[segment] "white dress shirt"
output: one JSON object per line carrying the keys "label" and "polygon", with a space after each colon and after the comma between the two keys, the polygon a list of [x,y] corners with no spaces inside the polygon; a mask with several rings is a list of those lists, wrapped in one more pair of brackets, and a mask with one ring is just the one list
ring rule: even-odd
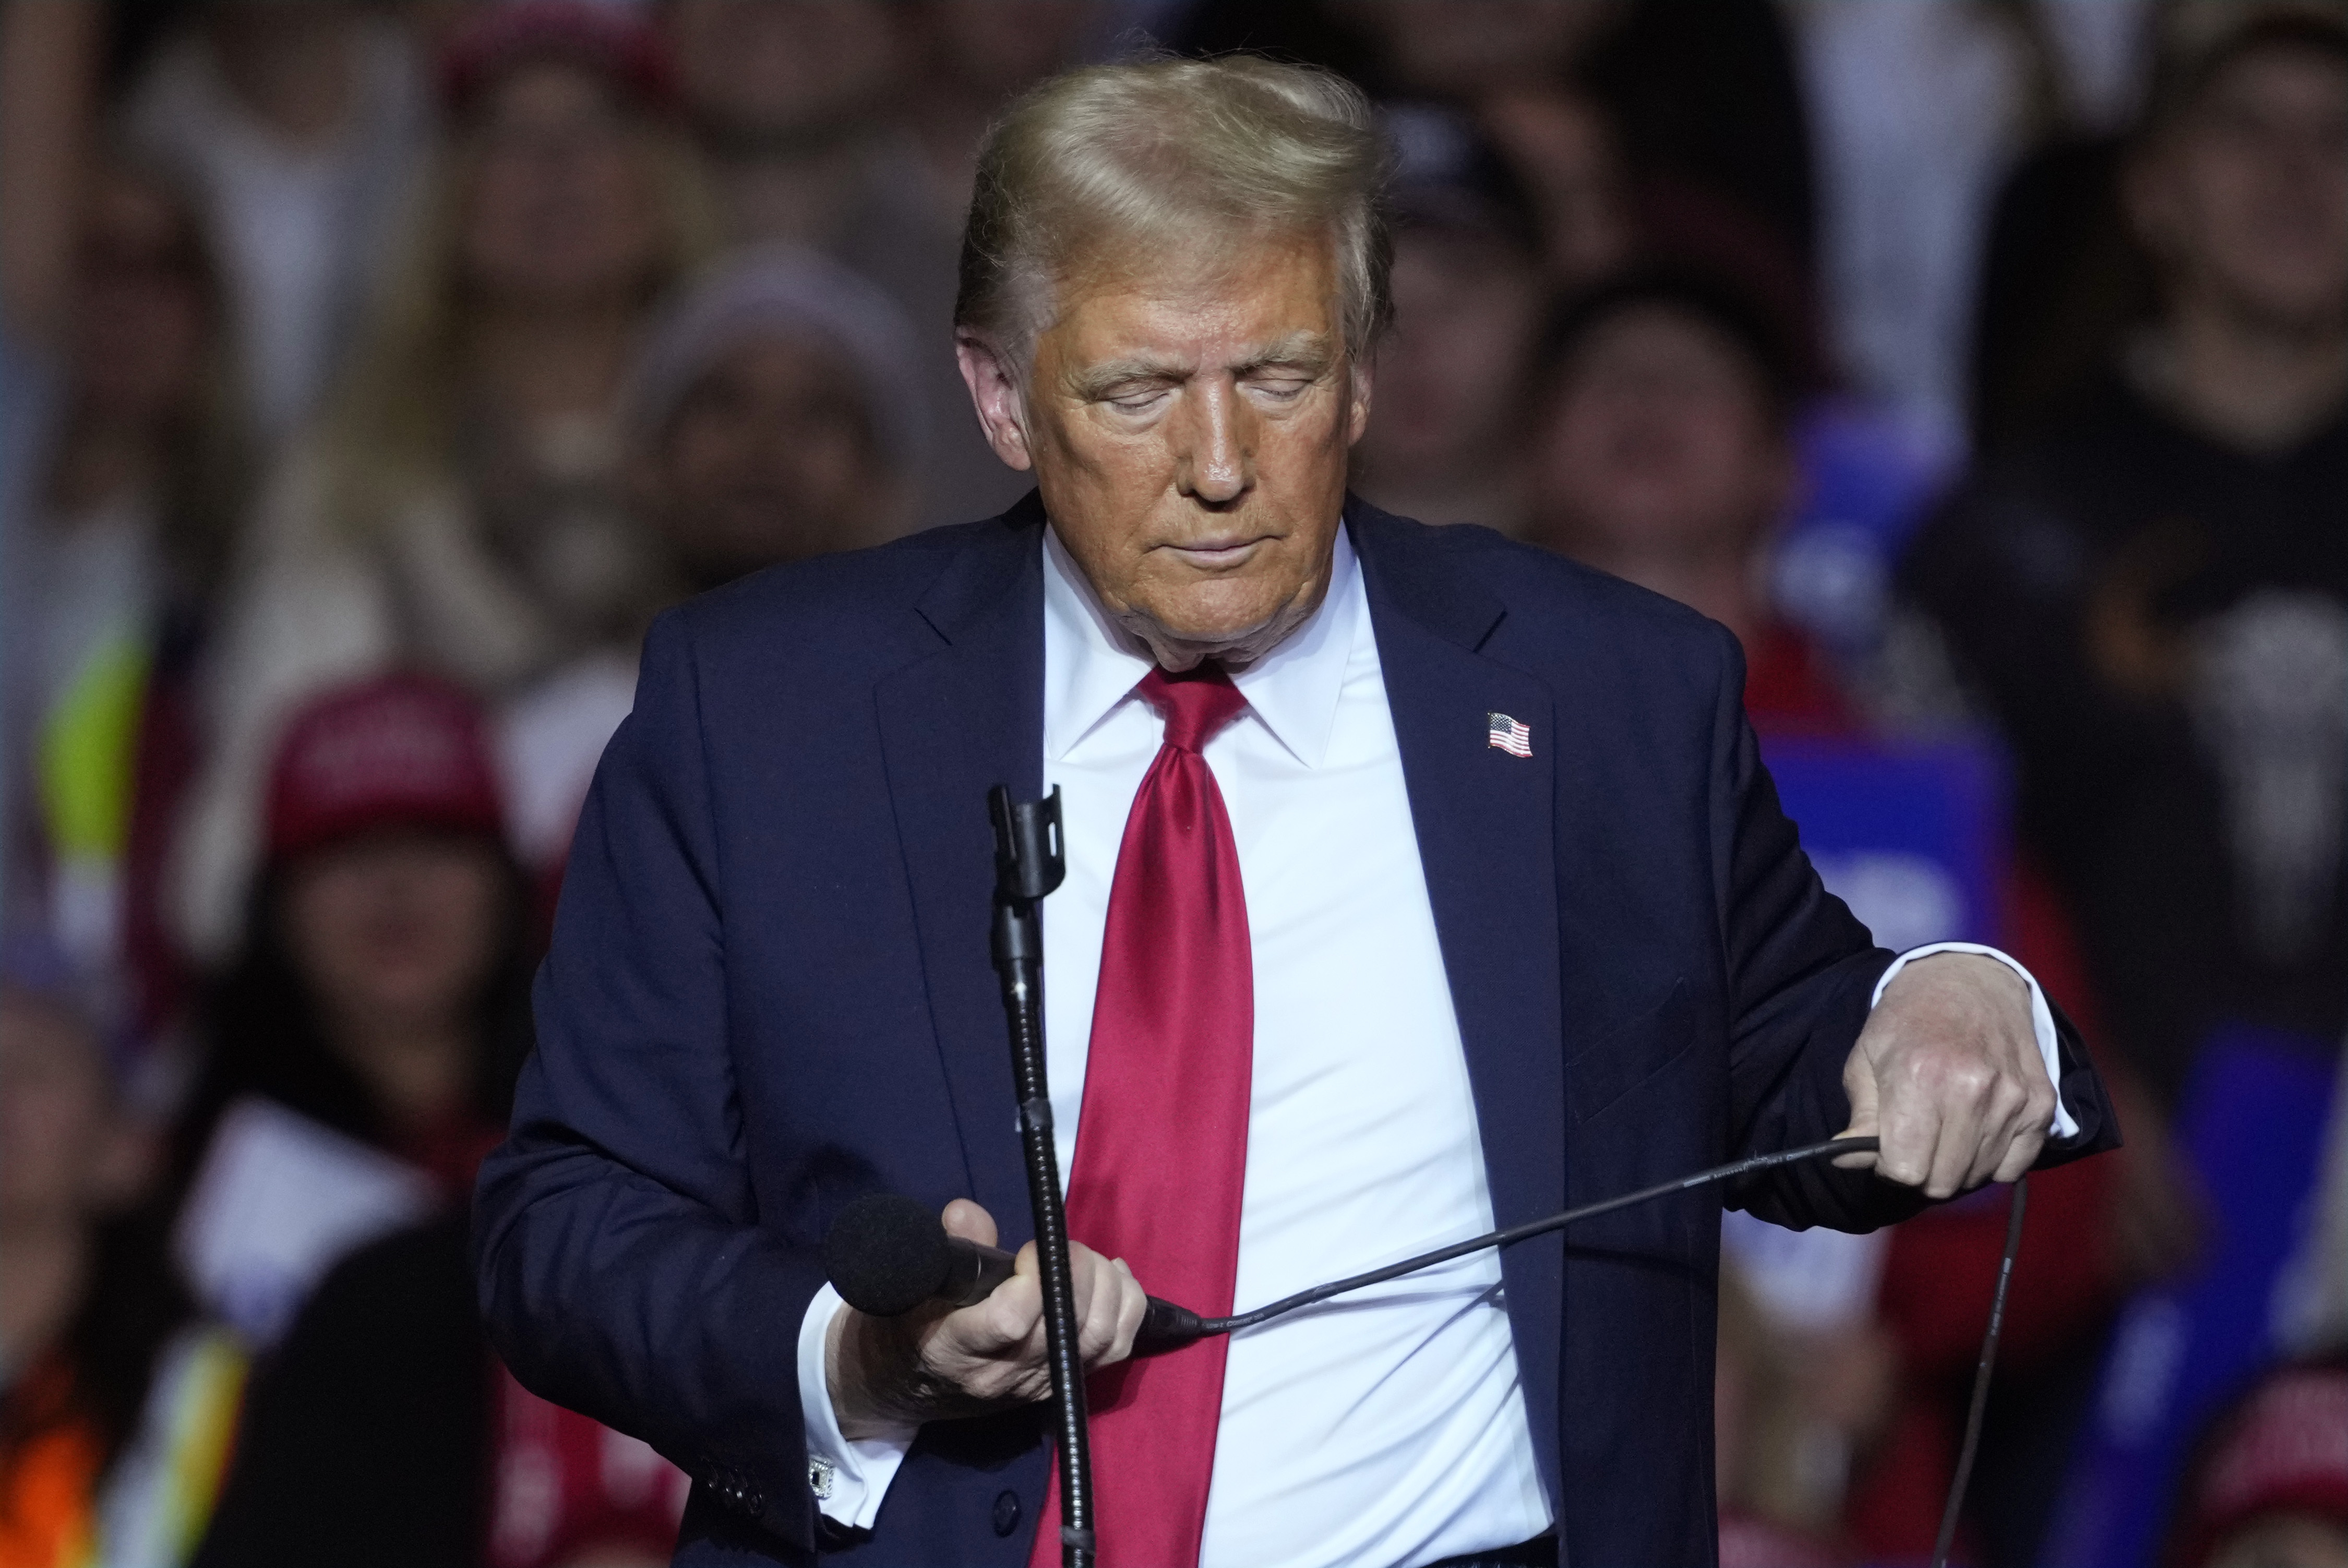
{"label": "white dress shirt", "polygon": [[[1241,867],[1254,967],[1253,1076],[1235,1305],[1241,1309],[1491,1229],[1495,1224],[1466,1060],[1441,957],[1360,572],[1342,531],[1325,602],[1298,631],[1233,679],[1249,707],[1204,748],[1226,805]],[[1395,1568],[1531,1539],[1554,1521],[1536,1463],[1495,1253],[1485,1252],[1236,1334],[1231,1341],[1200,1568]],[[1130,805],[1162,739],[1163,720],[1132,691],[1151,666],[1148,655],[1104,616],[1055,538],[1045,550],[1045,788],[1061,787],[1067,879],[1044,906],[1047,1056],[1061,1172],[1071,1171],[1112,875]],[[849,1443],[840,1433],[827,1394],[824,1347],[839,1297],[827,1287],[801,1323],[799,1370],[811,1472],[823,1511],[841,1523],[870,1528],[912,1432]]]}

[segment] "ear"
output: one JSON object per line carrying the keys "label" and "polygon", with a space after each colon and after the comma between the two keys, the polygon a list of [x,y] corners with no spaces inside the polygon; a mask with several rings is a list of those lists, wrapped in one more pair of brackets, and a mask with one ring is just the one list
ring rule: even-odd
{"label": "ear", "polygon": [[1372,405],[1375,374],[1374,361],[1366,355],[1353,356],[1348,364],[1349,398],[1347,446],[1358,443],[1365,433]]}
{"label": "ear", "polygon": [[957,330],[956,349],[958,364],[987,440],[999,458],[1015,470],[1025,471],[1034,465],[1025,427],[1025,406],[1020,387],[998,346],[973,331]]}

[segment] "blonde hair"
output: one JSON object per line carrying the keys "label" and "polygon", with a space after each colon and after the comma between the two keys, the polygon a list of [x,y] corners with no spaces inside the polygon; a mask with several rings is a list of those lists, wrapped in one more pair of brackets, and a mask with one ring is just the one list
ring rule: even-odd
{"label": "blonde hair", "polygon": [[[447,481],[456,438],[472,298],[464,275],[459,231],[479,151],[461,133],[419,181],[407,251],[388,274],[345,375],[323,411],[323,432],[330,472],[329,512],[338,525],[363,534],[385,524],[421,489]],[[663,122],[638,119],[635,129],[662,212],[662,240],[640,285],[640,303],[648,309],[716,251],[716,212],[696,156],[683,137]]]}
{"label": "blonde hair", "polygon": [[1363,359],[1389,320],[1391,246],[1381,206],[1388,158],[1370,102],[1354,86],[1329,71],[1237,54],[1205,61],[1162,56],[1078,69],[1049,79],[1018,98],[985,137],[962,252],[955,325],[991,338],[1024,366],[1034,335],[1049,323],[1052,287],[1106,244],[1139,253],[1168,245],[1195,250],[1201,237],[1322,230],[1333,242],[1346,349]]}

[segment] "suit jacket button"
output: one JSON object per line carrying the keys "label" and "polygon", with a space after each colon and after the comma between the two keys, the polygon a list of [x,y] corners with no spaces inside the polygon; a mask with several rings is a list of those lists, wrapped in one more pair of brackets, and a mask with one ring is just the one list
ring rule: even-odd
{"label": "suit jacket button", "polygon": [[997,1496],[991,1513],[994,1531],[1000,1537],[1008,1537],[1017,1528],[1022,1512],[1020,1501],[1015,1491],[1006,1491]]}

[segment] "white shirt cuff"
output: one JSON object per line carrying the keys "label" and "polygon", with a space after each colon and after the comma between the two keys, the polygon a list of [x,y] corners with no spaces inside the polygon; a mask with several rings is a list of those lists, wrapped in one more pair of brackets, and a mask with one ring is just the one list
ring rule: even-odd
{"label": "white shirt cuff", "polygon": [[2009,955],[1992,947],[1971,943],[1949,942],[1924,945],[1900,954],[1879,980],[1870,1001],[1870,1007],[1879,1002],[1886,987],[1911,961],[1944,953],[1971,954],[1991,958],[2007,966],[2024,981],[2029,990],[2033,1025],[2044,1068],[2056,1091],[2056,1104],[2049,1132],[2054,1138],[2069,1138],[2080,1131],[2077,1123],[2062,1101],[2059,1041],[2051,1009],[2039,984],[2029,971]]}
{"label": "white shirt cuff", "polygon": [[879,1437],[851,1440],[843,1436],[829,1398],[826,1345],[830,1322],[845,1303],[828,1284],[816,1294],[803,1318],[798,1343],[798,1368],[810,1488],[823,1514],[841,1525],[859,1530],[871,1530],[887,1491],[914,1440],[918,1428],[909,1425]]}

